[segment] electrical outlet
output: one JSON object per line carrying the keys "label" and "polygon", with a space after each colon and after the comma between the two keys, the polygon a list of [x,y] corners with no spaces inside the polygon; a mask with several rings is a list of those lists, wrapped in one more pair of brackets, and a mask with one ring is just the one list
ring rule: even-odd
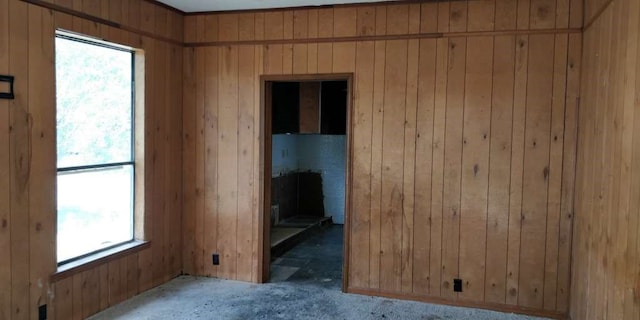
{"label": "electrical outlet", "polygon": [[212,256],[212,261],[213,265],[219,265],[220,261],[219,263],[219,254],[214,253]]}
{"label": "electrical outlet", "polygon": [[454,292],[462,292],[462,279],[454,279]]}
{"label": "electrical outlet", "polygon": [[46,305],[39,306],[38,311],[38,319],[41,320],[46,320],[47,318],[47,305],[45,304]]}

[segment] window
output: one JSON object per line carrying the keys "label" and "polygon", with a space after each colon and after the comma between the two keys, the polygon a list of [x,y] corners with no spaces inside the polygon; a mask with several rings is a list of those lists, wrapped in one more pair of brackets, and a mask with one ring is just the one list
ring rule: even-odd
{"label": "window", "polygon": [[64,33],[57,33],[55,43],[57,147],[57,260],[59,265],[82,258],[91,254],[134,240],[135,145],[134,140],[134,51],[120,46],[91,40]]}

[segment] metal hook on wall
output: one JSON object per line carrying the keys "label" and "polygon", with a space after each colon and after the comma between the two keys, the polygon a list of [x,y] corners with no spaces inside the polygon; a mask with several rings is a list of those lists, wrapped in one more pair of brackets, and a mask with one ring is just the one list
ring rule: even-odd
{"label": "metal hook on wall", "polygon": [[0,99],[13,99],[15,98],[14,91],[14,76],[2,75],[0,75],[0,83],[5,82],[9,83],[9,92],[0,92]]}

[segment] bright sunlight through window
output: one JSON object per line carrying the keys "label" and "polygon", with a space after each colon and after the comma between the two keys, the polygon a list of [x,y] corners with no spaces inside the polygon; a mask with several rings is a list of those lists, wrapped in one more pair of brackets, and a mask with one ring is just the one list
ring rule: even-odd
{"label": "bright sunlight through window", "polygon": [[115,45],[95,42],[59,33],[55,43],[57,106],[56,112],[57,124],[57,260],[59,264],[73,261],[93,253],[133,240],[134,206],[134,142],[133,52]]}

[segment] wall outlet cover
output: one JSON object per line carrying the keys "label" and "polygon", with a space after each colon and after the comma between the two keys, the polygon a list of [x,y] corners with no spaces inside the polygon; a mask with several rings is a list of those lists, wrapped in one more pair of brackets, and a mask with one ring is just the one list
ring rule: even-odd
{"label": "wall outlet cover", "polygon": [[454,292],[462,292],[462,279],[454,279]]}

